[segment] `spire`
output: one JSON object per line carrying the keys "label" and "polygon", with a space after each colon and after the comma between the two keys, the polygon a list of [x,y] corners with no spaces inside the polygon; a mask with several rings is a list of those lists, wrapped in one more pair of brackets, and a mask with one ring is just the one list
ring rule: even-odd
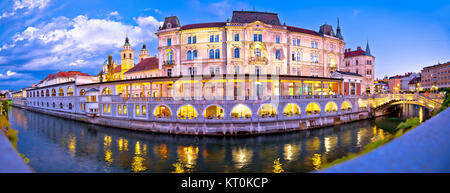
{"label": "spire", "polygon": [[370,52],[370,50],[368,40],[367,41],[365,53],[365,55],[370,56],[372,56]]}
{"label": "spire", "polygon": [[145,41],[143,41],[143,45],[142,49],[145,50],[146,50],[146,46]]}
{"label": "spire", "polygon": [[124,46],[130,46],[129,39],[128,40],[128,36],[126,33],[126,37]]}
{"label": "spire", "polygon": [[336,37],[337,37],[341,39],[343,39],[343,35],[342,37],[340,26],[339,23],[339,18],[337,18],[337,22]]}

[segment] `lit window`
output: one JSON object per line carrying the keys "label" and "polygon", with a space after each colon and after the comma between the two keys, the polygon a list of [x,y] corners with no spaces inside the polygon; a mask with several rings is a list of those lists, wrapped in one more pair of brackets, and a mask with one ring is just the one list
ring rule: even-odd
{"label": "lit window", "polygon": [[121,114],[122,114],[122,105],[118,105],[118,113]]}
{"label": "lit window", "polygon": [[140,106],[138,105],[136,105],[136,115],[140,115]]}
{"label": "lit window", "polygon": [[[144,115],[145,117],[146,113],[146,107],[144,104],[142,107],[142,115]],[[195,36],[194,35],[194,37],[195,37]]]}
{"label": "lit window", "polygon": [[123,110],[125,116],[127,113],[127,105],[123,105]]}

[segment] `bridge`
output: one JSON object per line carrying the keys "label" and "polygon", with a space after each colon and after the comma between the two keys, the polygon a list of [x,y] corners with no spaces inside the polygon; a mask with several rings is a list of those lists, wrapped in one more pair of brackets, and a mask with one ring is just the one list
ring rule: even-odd
{"label": "bridge", "polygon": [[428,96],[418,93],[413,94],[392,94],[374,95],[369,98],[370,103],[375,111],[381,111],[389,108],[395,105],[404,104],[411,104],[421,106],[426,108],[431,111],[438,108],[442,105],[442,96],[438,95],[432,95]]}

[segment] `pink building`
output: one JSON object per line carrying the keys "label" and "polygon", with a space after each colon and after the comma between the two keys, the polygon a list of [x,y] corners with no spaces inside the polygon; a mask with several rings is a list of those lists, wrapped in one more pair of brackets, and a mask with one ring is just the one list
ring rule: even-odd
{"label": "pink building", "polygon": [[369,45],[367,41],[366,49],[365,51],[360,48],[362,47],[357,47],[357,50],[352,51],[351,49],[345,49],[344,56],[345,56],[343,64],[341,68],[342,71],[350,72],[362,75],[362,79],[361,88],[362,92],[366,92],[370,91],[370,93],[374,93],[374,63],[375,57],[371,55]]}
{"label": "pink building", "polygon": [[317,31],[281,24],[276,13],[272,13],[249,11],[234,11],[230,21],[181,25],[176,16],[167,17],[157,33],[159,44],[158,48],[160,76],[174,76],[191,74],[267,74],[329,77],[332,71],[338,70],[344,58],[344,49],[345,43],[340,32],[339,24],[335,33],[331,25],[324,24]]}

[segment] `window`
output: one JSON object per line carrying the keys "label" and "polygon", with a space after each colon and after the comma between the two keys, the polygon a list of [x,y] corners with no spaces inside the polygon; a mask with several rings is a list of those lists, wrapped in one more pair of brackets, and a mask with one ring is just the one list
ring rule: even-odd
{"label": "window", "polygon": [[187,57],[186,55],[187,60],[192,60],[192,52],[189,50],[187,53]]}
{"label": "window", "polygon": [[239,34],[235,34],[234,37],[234,41],[239,41]]}
{"label": "window", "polygon": [[118,105],[118,114],[122,114],[122,105]]}
{"label": "window", "polygon": [[256,53],[254,53],[255,57],[261,57],[261,49],[260,48],[256,48],[254,52]]}
{"label": "window", "polygon": [[295,47],[296,43],[296,39],[293,39],[292,41],[292,45],[294,45]]}
{"label": "window", "polygon": [[214,59],[214,51],[212,48],[209,53],[209,59]]}
{"label": "window", "polygon": [[138,105],[136,105],[136,115],[140,115],[140,106]]}
{"label": "window", "polygon": [[280,43],[280,36],[276,36],[276,43]]}
{"label": "window", "polygon": [[234,51],[234,58],[240,58],[240,55],[239,48],[235,48]]}
{"label": "window", "polygon": [[277,49],[275,54],[275,58],[278,59],[282,58],[281,57],[281,51]]}
{"label": "window", "polygon": [[292,61],[296,61],[296,52],[294,50],[292,53]]}
{"label": "window", "polygon": [[258,37],[257,34],[254,34],[254,40],[255,42],[258,41]]}
{"label": "window", "polygon": [[172,69],[168,69],[167,72],[167,76],[170,77],[171,77],[172,73]]}
{"label": "window", "polygon": [[318,63],[318,61],[319,59],[317,54],[312,54],[310,55],[311,59],[310,59],[312,63]]}
{"label": "window", "polygon": [[300,46],[300,39],[296,39],[297,43],[297,46]]}
{"label": "window", "polygon": [[262,42],[262,34],[258,34],[258,41],[261,42]]}
{"label": "window", "polygon": [[167,46],[171,46],[171,38],[168,38],[167,41]]}
{"label": "window", "polygon": [[216,67],[215,72],[216,74],[220,74],[220,67]]}
{"label": "window", "polygon": [[64,104],[60,103],[60,108],[63,109],[63,105]]}
{"label": "window", "polygon": [[[142,107],[142,115],[145,116],[146,114],[146,107],[144,104]],[[194,35],[194,37],[195,37],[195,36]]]}
{"label": "window", "polygon": [[299,61],[301,61],[301,52],[297,52],[296,60]]}
{"label": "window", "polygon": [[358,60],[356,60],[356,65],[358,65]]}
{"label": "window", "polygon": [[235,74],[239,74],[239,66],[235,66],[234,68],[235,72]]}
{"label": "window", "polygon": [[214,35],[210,35],[210,42],[214,42]]}
{"label": "window", "polygon": [[188,37],[187,40],[187,44],[191,44],[192,42],[191,41],[191,37]]}
{"label": "window", "polygon": [[210,67],[210,74],[214,74],[214,67]]}
{"label": "window", "polygon": [[123,105],[123,114],[126,115],[127,113],[127,105]]}
{"label": "window", "polygon": [[215,42],[219,42],[219,35],[215,35]]}
{"label": "window", "polygon": [[192,41],[193,44],[196,44],[196,36],[193,36]]}
{"label": "window", "polygon": [[193,60],[196,60],[197,58],[197,51],[195,49],[193,52],[193,57],[192,55]]}
{"label": "window", "polygon": [[220,57],[220,51],[221,50],[217,49],[215,51],[215,59],[219,59]]}
{"label": "window", "polygon": [[261,73],[261,69],[260,66],[255,66],[255,74],[258,75]]}
{"label": "window", "polygon": [[318,48],[318,42],[312,41],[311,42],[311,47],[314,48]]}

